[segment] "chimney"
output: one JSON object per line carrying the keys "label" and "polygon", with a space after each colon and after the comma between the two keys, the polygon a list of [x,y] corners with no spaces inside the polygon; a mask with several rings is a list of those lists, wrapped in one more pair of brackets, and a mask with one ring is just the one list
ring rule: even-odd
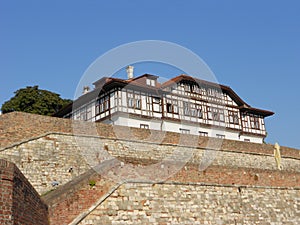
{"label": "chimney", "polygon": [[130,66],[127,66],[126,70],[128,78],[128,79],[132,79],[133,77],[133,73],[134,67],[129,65]]}
{"label": "chimney", "polygon": [[90,91],[90,87],[88,86],[84,86],[83,89],[82,95],[83,93],[83,95],[89,92]]}

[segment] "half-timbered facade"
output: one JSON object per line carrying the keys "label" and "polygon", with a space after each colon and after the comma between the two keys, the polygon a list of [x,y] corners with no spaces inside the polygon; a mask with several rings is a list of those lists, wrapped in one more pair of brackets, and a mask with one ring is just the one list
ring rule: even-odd
{"label": "half-timbered facade", "polygon": [[158,76],[146,74],[135,78],[131,78],[126,80],[115,78],[102,78],[94,83],[95,87],[94,90],[87,93],[78,98],[73,103],[55,115],[58,116],[80,120],[101,122],[109,124],[158,130],[177,132],[188,134],[244,141],[262,143],[266,135],[266,131],[264,122],[264,118],[274,114],[273,112],[254,108],[243,101],[230,87],[198,79],[185,75],[178,76],[162,84],[158,83]]}

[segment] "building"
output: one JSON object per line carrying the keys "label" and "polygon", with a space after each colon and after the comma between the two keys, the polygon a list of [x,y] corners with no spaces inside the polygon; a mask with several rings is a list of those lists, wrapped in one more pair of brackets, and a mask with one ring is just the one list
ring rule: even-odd
{"label": "building", "polygon": [[85,87],[83,95],[74,101],[73,105],[70,105],[59,112],[55,116],[77,120],[94,121],[109,124],[141,128],[184,133],[203,136],[223,138],[242,141],[261,143],[266,136],[266,132],[264,118],[274,114],[273,112],[254,108],[249,105],[240,98],[230,87],[194,78],[190,76],[182,74],[162,84],[158,82],[158,76],[147,74],[134,78],[133,75],[133,67],[127,67],[128,79],[111,78],[105,77],[93,83],[95,87],[92,91]]}

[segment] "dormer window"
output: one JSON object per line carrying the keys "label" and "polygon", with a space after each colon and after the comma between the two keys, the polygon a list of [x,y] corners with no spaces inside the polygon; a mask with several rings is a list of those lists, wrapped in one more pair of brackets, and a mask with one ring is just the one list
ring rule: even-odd
{"label": "dormer window", "polygon": [[149,86],[151,86],[155,87],[156,85],[156,81],[152,79],[147,78],[146,80],[146,84]]}

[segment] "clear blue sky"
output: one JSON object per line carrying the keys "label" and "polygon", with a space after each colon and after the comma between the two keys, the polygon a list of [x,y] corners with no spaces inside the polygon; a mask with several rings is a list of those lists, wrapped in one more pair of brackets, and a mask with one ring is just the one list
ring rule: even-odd
{"label": "clear blue sky", "polygon": [[[232,0],[222,1],[209,0],[205,1],[158,1],[154,0],[150,1],[135,0],[127,1],[98,1],[94,0],[84,1],[30,1],[8,1],[0,0],[0,64],[1,84],[0,105],[12,97],[15,90],[27,86],[38,85],[43,89],[59,93],[64,98],[73,98],[77,84],[86,69],[95,59],[111,49],[126,43],[142,40],[161,40],[173,42],[188,48],[200,56],[212,69],[220,83],[230,86],[251,106],[270,110],[276,112],[274,116],[266,119],[268,134],[267,142],[273,143],[277,141],[282,145],[300,148],[300,115],[299,93],[300,74],[300,1],[253,0],[249,1]],[[161,71],[146,66],[139,70],[142,73],[154,73],[158,75]]]}

